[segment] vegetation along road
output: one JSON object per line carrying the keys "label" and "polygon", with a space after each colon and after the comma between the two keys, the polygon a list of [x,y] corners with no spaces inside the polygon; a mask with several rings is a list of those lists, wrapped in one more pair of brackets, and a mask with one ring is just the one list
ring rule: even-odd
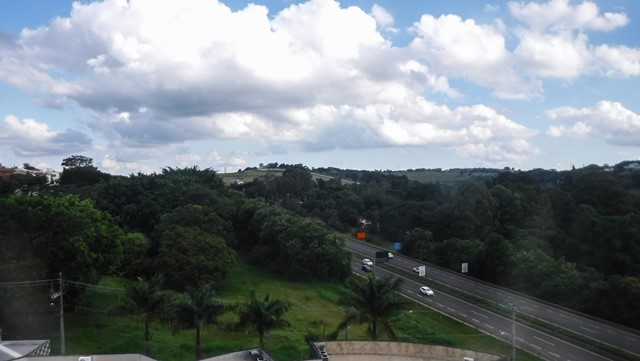
{"label": "vegetation along road", "polygon": [[[606,322],[597,320],[542,302],[448,271],[426,265],[425,283],[429,286],[436,284],[442,284],[497,305],[501,305],[510,310],[510,305],[515,305],[519,315],[526,315],[549,324],[557,328],[580,335],[586,339],[588,344],[603,343],[622,350],[628,353],[630,357],[638,357],[640,353],[640,337],[636,334]],[[511,338],[511,320],[509,316],[503,316],[446,294],[434,286],[436,293],[434,297],[426,297],[419,294],[418,290],[421,284],[406,277],[402,293],[454,318],[471,325],[489,334],[510,342]],[[569,343],[517,322],[516,327],[516,346],[541,357],[552,360],[606,360],[610,359]],[[413,268],[424,265],[412,259],[396,255],[389,264],[389,270],[376,266],[376,277],[393,273],[398,276],[398,272],[413,272]],[[355,253],[364,255],[373,259],[378,248],[358,241],[346,240],[346,247]]]}

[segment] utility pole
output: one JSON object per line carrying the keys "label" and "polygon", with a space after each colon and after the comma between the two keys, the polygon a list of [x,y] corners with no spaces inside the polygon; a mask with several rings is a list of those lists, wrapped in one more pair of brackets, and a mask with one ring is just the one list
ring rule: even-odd
{"label": "utility pole", "polygon": [[63,283],[62,272],[60,272],[59,274],[59,278],[60,306],[59,312],[60,322],[60,329],[61,355],[65,356],[65,340],[64,317],[64,312],[63,293],[64,295],[63,287]]}

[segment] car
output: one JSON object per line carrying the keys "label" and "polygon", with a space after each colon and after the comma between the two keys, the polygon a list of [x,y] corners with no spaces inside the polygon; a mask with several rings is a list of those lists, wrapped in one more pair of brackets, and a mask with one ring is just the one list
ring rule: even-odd
{"label": "car", "polygon": [[362,271],[367,272],[372,272],[373,269],[372,266],[371,266],[364,264],[362,266]]}
{"label": "car", "polygon": [[393,259],[394,255],[392,254],[394,253],[388,252],[388,258],[389,260]]}
{"label": "car", "polygon": [[429,296],[433,296],[434,294],[433,289],[432,291],[429,287],[423,286],[421,287],[420,288],[420,292],[425,295]]}
{"label": "car", "polygon": [[363,265],[372,266],[374,265],[373,261],[372,261],[369,259],[366,258],[362,260],[362,263]]}
{"label": "car", "polygon": [[420,273],[420,267],[417,267],[413,268],[413,271],[417,273]]}

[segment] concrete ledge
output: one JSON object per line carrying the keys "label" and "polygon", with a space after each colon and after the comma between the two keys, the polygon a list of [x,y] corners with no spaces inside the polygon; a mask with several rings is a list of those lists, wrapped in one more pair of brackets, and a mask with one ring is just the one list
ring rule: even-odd
{"label": "concrete ledge", "polygon": [[370,341],[331,341],[323,343],[328,355],[328,361],[350,361],[373,360],[383,361],[392,360],[411,360],[440,361],[462,361],[466,360],[481,361],[495,361],[504,360],[503,356],[456,348],[432,345],[412,343],[392,342]]}

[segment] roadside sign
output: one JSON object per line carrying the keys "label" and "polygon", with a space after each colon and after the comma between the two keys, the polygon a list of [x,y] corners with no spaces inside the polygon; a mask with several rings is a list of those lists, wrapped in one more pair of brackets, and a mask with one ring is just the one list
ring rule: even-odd
{"label": "roadside sign", "polygon": [[360,239],[365,239],[365,233],[363,232],[357,232],[357,238]]}
{"label": "roadside sign", "polygon": [[376,263],[383,262],[389,262],[389,252],[387,251],[376,251],[375,257],[376,261]]}
{"label": "roadside sign", "polygon": [[422,266],[419,266],[419,276],[424,277],[426,273],[426,268],[423,264]]}
{"label": "roadside sign", "polygon": [[461,272],[463,273],[467,273],[468,271],[468,263],[462,263],[462,268]]}
{"label": "roadside sign", "polygon": [[400,250],[401,248],[401,244],[400,242],[396,242],[395,244],[394,242],[394,247],[396,250]]}

